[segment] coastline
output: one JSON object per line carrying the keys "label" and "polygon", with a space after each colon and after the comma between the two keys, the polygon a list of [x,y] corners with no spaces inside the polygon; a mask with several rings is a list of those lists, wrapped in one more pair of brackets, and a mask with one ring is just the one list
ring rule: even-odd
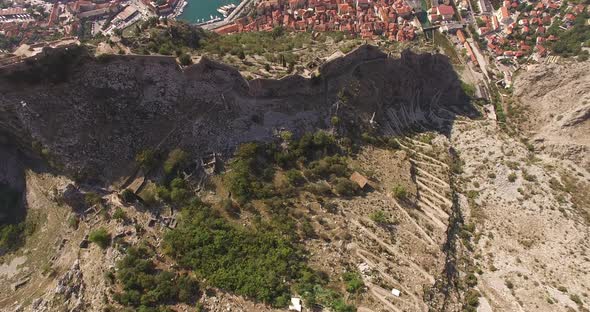
{"label": "coastline", "polygon": [[239,6],[242,1],[238,0],[218,0],[202,2],[198,0],[179,0],[179,3],[172,13],[168,15],[168,18],[185,21],[190,24],[195,25],[205,25],[223,21],[226,17],[221,15],[219,9],[224,6],[231,5]]}
{"label": "coastline", "polygon": [[185,8],[188,4],[188,0],[183,0],[181,4],[180,2],[174,9],[173,13],[172,13],[167,17],[170,18],[175,19],[182,14],[183,14]]}

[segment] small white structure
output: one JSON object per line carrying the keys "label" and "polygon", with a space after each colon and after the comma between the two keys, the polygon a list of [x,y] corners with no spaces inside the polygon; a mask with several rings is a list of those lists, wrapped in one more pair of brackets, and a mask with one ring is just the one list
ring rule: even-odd
{"label": "small white structure", "polygon": [[291,305],[289,305],[289,310],[292,311],[296,311],[301,312],[302,310],[301,300],[300,298],[292,297],[291,300]]}
{"label": "small white structure", "polygon": [[400,290],[394,288],[391,292],[392,294],[393,295],[397,297],[399,297],[401,293]]}

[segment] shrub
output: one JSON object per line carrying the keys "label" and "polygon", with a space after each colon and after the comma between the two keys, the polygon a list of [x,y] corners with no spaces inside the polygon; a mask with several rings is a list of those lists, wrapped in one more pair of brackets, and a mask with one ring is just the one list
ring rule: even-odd
{"label": "shrub", "polygon": [[175,304],[179,302],[190,303],[198,296],[199,288],[198,283],[192,278],[186,275],[178,275],[171,272],[158,270],[151,259],[151,255],[145,247],[130,247],[127,252],[124,258],[117,263],[117,279],[122,285],[123,291],[114,295],[114,299],[124,306],[128,306],[135,307],[137,311],[170,311],[164,306],[167,304]]}
{"label": "shrub", "polygon": [[380,224],[384,224],[388,223],[388,219],[384,212],[380,210],[370,214],[369,218],[376,223]]}
{"label": "shrub", "polygon": [[354,294],[359,293],[363,291],[365,285],[361,276],[358,272],[349,272],[351,271],[347,272],[343,275],[343,280],[345,281],[346,285],[346,289],[349,293],[353,293]]}
{"label": "shrub", "polygon": [[353,196],[359,193],[360,192],[360,188],[357,183],[345,178],[337,178],[335,181],[335,189],[337,193],[341,196]]}
{"label": "shrub", "polygon": [[25,234],[26,226],[24,221],[20,221],[25,217],[21,215],[20,205],[21,207],[21,193],[7,185],[0,182],[0,250],[4,249],[8,251],[11,251],[17,248],[23,243]]}
{"label": "shrub", "polygon": [[286,171],[286,177],[288,181],[291,185],[298,186],[304,183],[305,181],[305,179],[299,170],[293,169]]}
{"label": "shrub", "polygon": [[75,215],[71,215],[68,219],[68,226],[74,229],[77,229],[79,225],[79,218]]}
{"label": "shrub", "polygon": [[340,118],[337,116],[332,116],[330,121],[332,125],[333,126],[338,127],[336,126],[340,125]]}
{"label": "shrub", "polygon": [[168,175],[172,174],[175,170],[179,170],[187,164],[189,155],[183,150],[177,148],[173,150],[169,153],[167,158],[164,163],[164,172]]}
{"label": "shrub", "polygon": [[135,201],[136,199],[136,197],[132,190],[126,189],[121,192],[121,199],[126,203],[131,203]]}
{"label": "shrub", "polygon": [[471,289],[466,293],[465,298],[465,303],[469,306],[473,307],[477,307],[479,304],[479,300],[480,294],[477,290]]}
{"label": "shrub", "polygon": [[468,287],[474,287],[476,286],[478,281],[477,282],[477,277],[472,273],[471,273],[467,275],[466,279],[466,283]]}
{"label": "shrub", "polygon": [[400,200],[403,200],[407,198],[407,193],[406,188],[402,185],[397,184],[393,189],[393,193],[394,197]]}
{"label": "shrub", "polygon": [[505,284],[508,289],[513,289],[514,287],[514,285],[512,281],[511,280],[507,280],[506,279]]}
{"label": "shrub", "polygon": [[20,223],[18,224],[0,225],[0,248],[9,250],[13,250],[21,244],[23,240],[24,236],[23,234],[24,230],[24,223]]}
{"label": "shrub", "polygon": [[182,54],[181,56],[180,54],[179,60],[180,64],[184,66],[187,66],[193,63],[191,58],[190,55],[186,54]]}
{"label": "shrub", "polygon": [[170,191],[164,186],[158,186],[156,189],[156,193],[159,199],[163,200],[164,201],[169,202],[171,199]]}
{"label": "shrub", "polygon": [[164,239],[164,252],[174,258],[181,267],[190,268],[203,277],[213,286],[265,302],[277,305],[284,305],[290,293],[289,284],[300,276],[300,272],[305,268],[299,252],[291,242],[288,236],[268,224],[261,223],[254,229],[230,224],[223,219],[203,203],[194,202],[191,206],[182,210],[178,227],[166,233]]}
{"label": "shrub", "polygon": [[147,150],[143,150],[136,155],[135,160],[138,164],[143,170],[148,171],[152,169],[156,166],[157,162],[156,156],[154,151],[149,149],[145,149]]}
{"label": "shrub", "polygon": [[104,249],[108,247],[110,243],[111,239],[111,235],[110,234],[106,229],[102,228],[99,228],[91,232],[90,232],[88,240],[96,244],[101,248]]}
{"label": "shrub", "polygon": [[509,174],[508,177],[508,181],[511,182],[515,182],[517,178],[517,175],[513,172]]}
{"label": "shrub", "polygon": [[115,219],[123,221],[127,220],[127,216],[125,212],[122,208],[118,207],[114,212],[112,216]]}
{"label": "shrub", "polygon": [[230,164],[231,171],[225,177],[226,184],[232,195],[238,202],[243,203],[251,199],[260,199],[272,196],[274,193],[273,187],[267,182],[271,182],[274,176],[274,170],[271,163],[272,157],[274,151],[272,146],[265,146],[254,143],[245,143],[240,146],[236,152],[234,162]]}
{"label": "shrub", "polygon": [[583,303],[579,296],[575,294],[570,294],[570,299],[578,305],[581,306],[583,305]]}
{"label": "shrub", "polygon": [[100,195],[94,192],[89,192],[84,194],[84,200],[87,205],[88,206],[99,205],[102,203],[102,199]]}
{"label": "shrub", "polygon": [[185,202],[189,197],[189,194],[187,190],[182,188],[173,188],[171,192],[170,193],[170,197],[171,201],[177,204],[181,204]]}
{"label": "shrub", "polygon": [[316,195],[321,196],[331,195],[331,190],[329,186],[327,184],[323,183],[319,182],[321,183],[313,183],[306,186],[306,190]]}
{"label": "shrub", "polygon": [[312,225],[309,221],[305,220],[301,225],[301,229],[305,238],[313,238],[317,237],[317,235]]}

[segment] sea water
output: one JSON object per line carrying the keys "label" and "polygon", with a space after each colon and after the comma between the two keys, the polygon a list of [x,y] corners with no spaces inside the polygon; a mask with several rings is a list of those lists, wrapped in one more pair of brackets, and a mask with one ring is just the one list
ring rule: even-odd
{"label": "sea water", "polygon": [[237,5],[241,1],[237,0],[185,0],[188,2],[184,9],[182,14],[176,18],[191,23],[203,22],[211,19],[211,16],[215,17],[224,18],[217,10],[221,6],[233,3]]}

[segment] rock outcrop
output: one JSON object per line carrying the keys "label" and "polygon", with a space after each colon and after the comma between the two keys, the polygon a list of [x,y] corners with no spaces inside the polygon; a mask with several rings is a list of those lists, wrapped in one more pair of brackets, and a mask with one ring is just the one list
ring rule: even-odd
{"label": "rock outcrop", "polygon": [[525,72],[516,78],[514,88],[515,94],[526,109],[523,113],[528,115],[523,119],[525,128],[531,132],[530,137],[546,151],[554,155],[572,160],[590,170],[590,135],[590,95],[588,91],[590,87],[590,63],[572,63],[570,64],[545,64],[533,65]]}
{"label": "rock outcrop", "polygon": [[0,137],[26,147],[34,143],[39,144],[51,159],[62,165],[67,173],[85,176],[100,176],[107,180],[115,180],[129,167],[138,151],[148,148],[166,149],[179,146],[198,156],[211,151],[229,151],[241,142],[272,139],[276,129],[283,128],[297,133],[328,127],[330,117],[337,114],[347,124],[367,126],[373,114],[382,131],[396,134],[410,129],[433,128],[447,132],[456,114],[472,114],[468,100],[452,67],[445,56],[405,52],[400,59],[389,58],[375,47],[364,46],[343,57],[324,64],[320,70],[320,75],[311,79],[293,76],[278,80],[245,80],[234,68],[205,59],[185,69],[180,69],[173,58],[144,56],[111,56],[98,58],[90,57],[83,48],[70,48],[66,51],[48,51],[46,57],[0,70]]}

